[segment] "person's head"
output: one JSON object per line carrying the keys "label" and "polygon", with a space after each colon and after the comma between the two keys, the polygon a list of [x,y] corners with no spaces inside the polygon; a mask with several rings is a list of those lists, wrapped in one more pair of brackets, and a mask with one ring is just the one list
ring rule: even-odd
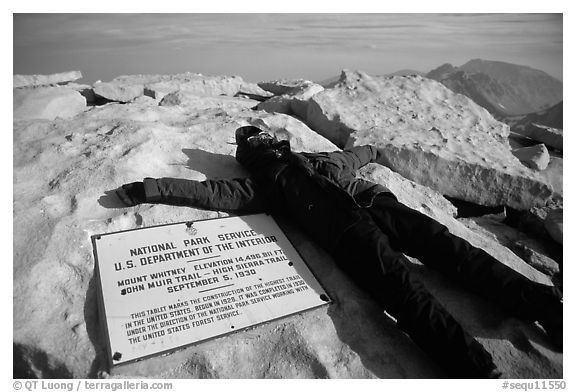
{"label": "person's head", "polygon": [[290,145],[288,141],[279,140],[273,135],[254,126],[245,126],[237,129],[235,135],[237,147],[236,154],[237,161],[250,171],[264,169],[266,166],[282,158],[284,154],[290,151]]}
{"label": "person's head", "polygon": [[237,145],[244,144],[248,145],[251,149],[264,148],[269,147],[273,143],[278,141],[274,136],[269,133],[262,130],[254,126],[245,126],[237,129],[236,132],[236,141]]}

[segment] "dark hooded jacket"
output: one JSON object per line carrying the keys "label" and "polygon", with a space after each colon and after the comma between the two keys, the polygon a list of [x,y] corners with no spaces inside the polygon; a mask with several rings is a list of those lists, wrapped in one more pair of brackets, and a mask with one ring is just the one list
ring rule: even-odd
{"label": "dark hooded jacket", "polygon": [[253,127],[243,127],[238,130],[236,137],[237,144],[236,159],[251,172],[251,177],[245,178],[197,181],[171,178],[144,179],[145,202],[184,205],[240,213],[251,213],[266,212],[285,215],[296,223],[327,248],[333,249],[344,232],[362,219],[361,209],[370,205],[376,194],[390,191],[384,187],[355,177],[356,170],[368,163],[376,161],[377,149],[368,145],[337,152],[315,153],[292,153],[288,141],[277,142],[267,148],[255,149],[249,147],[245,139],[260,129]]}

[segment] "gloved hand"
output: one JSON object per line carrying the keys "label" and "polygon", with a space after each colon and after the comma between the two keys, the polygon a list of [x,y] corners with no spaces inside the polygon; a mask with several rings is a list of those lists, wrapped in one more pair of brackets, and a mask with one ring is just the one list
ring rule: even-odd
{"label": "gloved hand", "polygon": [[116,193],[119,199],[127,206],[133,206],[142,203],[146,201],[144,186],[143,182],[135,182],[123,185],[120,188],[116,189]]}

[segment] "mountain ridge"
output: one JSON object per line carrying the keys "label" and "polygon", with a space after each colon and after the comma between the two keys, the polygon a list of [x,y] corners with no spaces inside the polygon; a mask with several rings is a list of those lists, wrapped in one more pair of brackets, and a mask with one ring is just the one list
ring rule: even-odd
{"label": "mountain ridge", "polygon": [[498,118],[514,115],[524,115],[546,109],[562,101],[563,85],[561,81],[549,75],[543,71],[526,66],[497,61],[478,59],[472,59],[461,66],[456,67],[448,63],[442,65],[427,73],[426,77],[437,80],[455,92],[466,95]]}

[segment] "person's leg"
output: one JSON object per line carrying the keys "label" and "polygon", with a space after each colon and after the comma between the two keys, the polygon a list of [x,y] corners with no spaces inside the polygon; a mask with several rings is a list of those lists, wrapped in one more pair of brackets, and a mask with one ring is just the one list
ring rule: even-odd
{"label": "person's leg", "polygon": [[461,326],[441,305],[420,282],[411,277],[404,256],[391,248],[386,237],[367,214],[363,222],[349,229],[343,236],[333,254],[339,266],[355,283],[369,294],[391,315],[397,320],[397,326],[409,335],[416,344],[431,356],[445,365],[455,377],[493,377],[497,374],[491,357],[478,342],[465,331]]}
{"label": "person's leg", "polygon": [[473,246],[466,241],[450,233],[447,228],[429,217],[398,202],[391,196],[383,194],[376,197],[372,206],[368,209],[372,217],[382,231],[389,237],[391,244],[396,250],[417,258],[423,263],[457,280],[465,287],[497,303],[521,318],[541,322],[556,344],[561,336],[562,305],[560,292],[557,288],[534,282],[494,258],[483,250]]}

